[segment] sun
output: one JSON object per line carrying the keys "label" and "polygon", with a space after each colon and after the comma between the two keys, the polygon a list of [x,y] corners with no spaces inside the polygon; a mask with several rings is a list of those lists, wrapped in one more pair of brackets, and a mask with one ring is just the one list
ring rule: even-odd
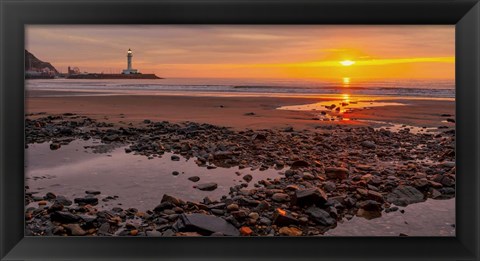
{"label": "sun", "polygon": [[343,60],[345,61],[340,61],[340,64],[344,66],[350,66],[356,63],[354,62],[356,61],[347,60]]}

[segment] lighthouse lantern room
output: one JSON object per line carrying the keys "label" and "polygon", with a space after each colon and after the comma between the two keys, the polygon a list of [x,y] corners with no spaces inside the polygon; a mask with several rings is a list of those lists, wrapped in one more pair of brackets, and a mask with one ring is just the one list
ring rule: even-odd
{"label": "lighthouse lantern room", "polygon": [[123,70],[122,73],[123,74],[137,74],[139,73],[138,70],[134,69],[132,69],[132,60],[133,54],[131,50],[132,49],[128,49],[127,54],[127,69]]}

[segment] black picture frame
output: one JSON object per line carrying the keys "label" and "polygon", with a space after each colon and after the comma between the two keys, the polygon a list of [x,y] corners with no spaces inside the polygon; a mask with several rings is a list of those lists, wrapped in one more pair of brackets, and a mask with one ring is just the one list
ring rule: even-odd
{"label": "black picture frame", "polygon": [[[384,1],[372,0],[309,1],[235,0],[224,1],[210,0],[176,0],[135,1],[107,0],[96,1],[56,0],[39,1],[33,0],[0,0],[1,31],[0,40],[1,63],[0,114],[0,234],[0,260],[167,260],[171,259],[192,260],[417,260],[479,260],[479,231],[480,107],[480,4],[477,0],[403,0]],[[456,237],[347,237],[277,238],[96,238],[24,237],[24,174],[24,26],[30,24],[456,24],[456,126],[457,150]]]}

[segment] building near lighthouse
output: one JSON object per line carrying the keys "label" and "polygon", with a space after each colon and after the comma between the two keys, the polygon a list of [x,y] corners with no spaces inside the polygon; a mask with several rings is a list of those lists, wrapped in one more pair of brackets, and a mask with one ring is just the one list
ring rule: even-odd
{"label": "building near lighthouse", "polygon": [[133,69],[132,67],[132,63],[133,53],[131,49],[128,49],[127,54],[127,69],[124,69],[122,72],[122,74],[135,74],[139,73],[137,69]]}
{"label": "building near lighthouse", "polygon": [[84,73],[80,73],[80,69],[76,68],[77,67],[72,68],[68,67],[68,73],[66,76],[67,79],[164,79],[154,74],[145,74],[141,73],[136,69],[132,68],[133,57],[133,53],[131,49],[128,49],[127,54],[127,69],[123,69],[121,73],[90,73],[86,72]]}

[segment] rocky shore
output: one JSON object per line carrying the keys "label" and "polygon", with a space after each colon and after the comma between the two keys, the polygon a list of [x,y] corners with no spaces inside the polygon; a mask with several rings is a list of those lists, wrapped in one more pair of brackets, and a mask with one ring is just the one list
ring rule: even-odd
{"label": "rocky shore", "polygon": [[[159,199],[158,206],[142,213],[133,207],[104,209],[97,208],[99,191],[85,191],[85,197],[68,199],[50,192],[43,195],[31,192],[26,186],[25,205],[34,206],[25,209],[26,235],[41,236],[57,235],[84,236],[303,236],[321,235],[326,231],[335,227],[340,220],[360,216],[368,219],[378,217],[383,212],[399,211],[397,207],[424,201],[428,198],[442,199],[455,197],[455,131],[440,129],[436,132],[417,134],[411,133],[407,127],[395,133],[385,129],[331,125],[321,126],[313,130],[298,130],[293,128],[237,131],[215,125],[186,122],[181,124],[146,120],[141,124],[120,127],[110,123],[101,122],[79,115],[67,113],[62,115],[25,115],[26,144],[50,142],[50,149],[56,150],[76,139],[98,139],[107,144],[128,146],[124,152],[141,155],[153,160],[168,152],[174,153],[170,160],[178,160],[182,157],[194,159],[198,166],[206,168],[235,167],[256,170],[277,169],[280,175],[276,178],[258,181],[251,189],[246,185],[253,180],[249,173],[243,176],[244,183],[231,187],[230,192],[219,200],[212,200],[207,197],[201,202],[188,202],[168,194]],[[208,191],[217,189],[217,183],[204,183],[193,175],[188,182],[195,182],[197,189]]]}

